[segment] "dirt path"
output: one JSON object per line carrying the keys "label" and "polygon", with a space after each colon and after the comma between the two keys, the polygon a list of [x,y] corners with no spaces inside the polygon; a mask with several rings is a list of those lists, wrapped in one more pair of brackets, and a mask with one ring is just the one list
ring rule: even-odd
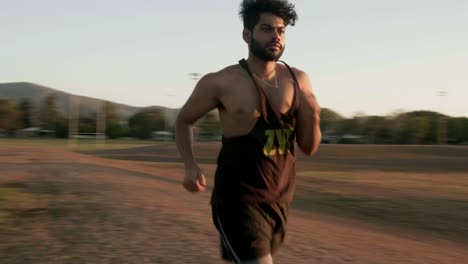
{"label": "dirt path", "polygon": [[[109,160],[53,149],[38,149],[23,147],[4,147],[0,150],[1,186],[20,186],[29,191],[33,190],[37,199],[23,205],[21,214],[16,214],[17,219],[11,228],[0,229],[0,241],[9,241],[10,247],[0,247],[0,263],[219,263],[218,238],[211,222],[208,192],[195,195],[185,192],[179,184],[183,172],[181,164]],[[421,236],[402,234],[394,230],[384,230],[370,225],[292,209],[286,243],[276,258],[276,263],[363,263],[468,263],[468,246]],[[215,168],[211,165],[205,165],[206,172],[211,174]]]}

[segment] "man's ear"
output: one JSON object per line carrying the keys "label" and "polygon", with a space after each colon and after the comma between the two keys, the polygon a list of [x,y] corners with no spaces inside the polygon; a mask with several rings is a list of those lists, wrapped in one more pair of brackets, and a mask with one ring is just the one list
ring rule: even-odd
{"label": "man's ear", "polygon": [[244,41],[248,44],[250,43],[251,35],[251,31],[249,30],[250,29],[244,28],[242,34]]}

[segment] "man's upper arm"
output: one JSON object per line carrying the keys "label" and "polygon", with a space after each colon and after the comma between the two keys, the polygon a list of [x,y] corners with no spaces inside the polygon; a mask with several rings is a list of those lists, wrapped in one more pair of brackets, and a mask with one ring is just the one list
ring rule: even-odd
{"label": "man's upper arm", "polygon": [[301,93],[306,93],[304,92],[310,93],[308,92],[312,93],[312,85],[309,76],[305,72],[300,70],[296,68],[293,68],[293,70],[299,83],[301,89],[300,90]]}
{"label": "man's upper arm", "polygon": [[219,105],[219,87],[216,81],[217,79],[215,74],[208,74],[200,79],[192,93],[187,101],[182,108],[179,114],[178,119],[187,123],[192,124]]}
{"label": "man's upper arm", "polygon": [[299,70],[295,69],[296,76],[300,85],[299,98],[299,107],[297,117],[297,124],[296,128],[297,136],[297,142],[302,151],[307,154],[315,151],[317,146],[320,142],[321,134],[319,130],[320,120],[320,107],[316,100],[314,93],[313,95],[312,85],[310,79],[306,73]]}
{"label": "man's upper arm", "polygon": [[307,122],[312,115],[315,114],[315,110],[319,110],[319,108],[312,90],[312,85],[309,76],[304,72],[297,69],[294,69],[297,78],[299,83],[300,88],[299,93],[299,105],[298,114],[297,118],[299,123]]}
{"label": "man's upper arm", "polygon": [[[303,110],[307,112],[311,111],[315,113],[319,113],[320,112],[320,108],[316,100],[313,90],[311,81],[308,75],[304,72],[294,68],[294,71],[296,75],[300,88],[299,93],[299,102],[300,106],[299,111],[303,111]],[[302,105],[304,107],[301,107],[301,103]],[[311,113],[306,113],[309,114]]]}

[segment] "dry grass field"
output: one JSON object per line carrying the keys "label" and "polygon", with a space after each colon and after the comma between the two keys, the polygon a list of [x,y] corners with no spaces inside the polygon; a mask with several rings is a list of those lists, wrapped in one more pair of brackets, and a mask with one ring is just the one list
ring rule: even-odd
{"label": "dry grass field", "polygon": [[[202,194],[191,194],[183,190],[179,182],[184,172],[175,147],[171,144],[149,145],[110,143],[103,147],[68,147],[61,144],[0,140],[0,263],[220,263],[217,234],[211,222],[209,202],[210,189]],[[468,263],[468,159],[468,148],[449,146],[383,146],[361,145],[322,145],[317,155],[311,158],[299,154],[297,165],[297,190],[290,214],[289,227],[286,243],[275,258],[276,263],[364,263]],[[219,143],[196,143],[195,151],[211,186]]]}

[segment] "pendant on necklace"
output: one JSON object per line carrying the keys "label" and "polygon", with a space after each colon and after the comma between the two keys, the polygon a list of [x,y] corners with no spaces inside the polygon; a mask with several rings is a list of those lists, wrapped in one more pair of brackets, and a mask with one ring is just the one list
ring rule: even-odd
{"label": "pendant on necklace", "polygon": [[275,73],[274,79],[275,81],[275,85],[269,83],[265,81],[254,73],[254,76],[263,83],[271,87],[278,88],[278,86],[276,72]]}

